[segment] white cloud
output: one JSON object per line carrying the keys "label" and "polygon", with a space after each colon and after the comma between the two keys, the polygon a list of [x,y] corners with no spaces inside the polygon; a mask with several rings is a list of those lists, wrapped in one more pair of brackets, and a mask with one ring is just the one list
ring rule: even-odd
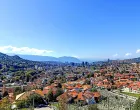
{"label": "white cloud", "polygon": [[7,53],[11,53],[20,54],[33,55],[46,55],[53,52],[52,50],[43,50],[34,48],[24,47],[17,47],[9,45],[10,46],[0,46],[0,52]]}
{"label": "white cloud", "polygon": [[131,56],[133,54],[131,53],[126,53],[125,56]]}
{"label": "white cloud", "polygon": [[136,53],[140,53],[140,49],[139,48],[136,52]]}
{"label": "white cloud", "polygon": [[119,54],[114,54],[113,57],[117,57],[118,55]]}

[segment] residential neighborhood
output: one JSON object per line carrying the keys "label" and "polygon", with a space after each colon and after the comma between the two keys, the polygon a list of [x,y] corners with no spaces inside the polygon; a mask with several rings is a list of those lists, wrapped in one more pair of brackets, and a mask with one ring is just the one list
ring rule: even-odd
{"label": "residential neighborhood", "polygon": [[[140,73],[139,75],[140,68],[140,64],[136,63],[121,63],[107,62],[99,64],[89,63],[83,63],[74,65],[74,62],[72,65],[70,64],[57,65],[45,68],[41,70],[37,66],[33,67],[29,69],[28,67],[21,71],[17,69],[18,71],[7,73],[9,72],[1,72],[0,88],[1,94],[1,104],[3,104],[5,100],[9,103],[9,109],[15,109],[36,108],[44,108],[60,110],[64,107],[67,110],[74,108],[81,107],[84,109],[90,109],[90,105],[94,105],[97,109],[102,110],[111,108],[118,109],[118,105],[120,110],[130,109],[130,107],[133,107],[136,101],[140,95]],[[116,102],[120,100],[124,100],[128,104],[121,105],[120,103],[114,104],[109,105],[108,103],[112,103],[112,101]],[[2,70],[6,67],[2,65]],[[5,73],[8,76],[3,77]],[[129,105],[131,101],[131,106]],[[6,104],[4,108],[7,106]],[[21,73],[23,74],[16,74]]]}
{"label": "residential neighborhood", "polygon": [[0,0],[0,110],[140,110],[140,0]]}

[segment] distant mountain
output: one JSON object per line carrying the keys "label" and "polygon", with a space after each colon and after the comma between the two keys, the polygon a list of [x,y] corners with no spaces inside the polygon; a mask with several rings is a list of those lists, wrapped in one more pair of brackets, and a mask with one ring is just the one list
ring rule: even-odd
{"label": "distant mountain", "polygon": [[16,55],[12,56],[8,56],[7,54],[4,54],[0,52],[0,62],[3,61],[3,62],[7,61],[12,62],[17,61],[17,62],[21,61],[25,61],[25,60]]}
{"label": "distant mountain", "polygon": [[57,59],[61,62],[71,62],[80,63],[82,62],[78,59],[74,57],[70,57],[64,56],[65,57],[60,57]]}
{"label": "distant mountain", "polygon": [[9,65],[15,65],[16,64],[23,65],[21,64],[25,65],[26,63],[26,66],[29,66],[34,65],[32,66],[37,65],[45,65],[45,63],[41,62],[34,61],[28,60],[26,60],[17,55],[11,56],[8,55],[0,52],[0,64]]}
{"label": "distant mountain", "polygon": [[24,59],[35,61],[58,61],[58,59],[54,57],[48,56],[44,56],[30,55],[17,55]]}
{"label": "distant mountain", "polygon": [[78,63],[82,62],[78,59],[74,57],[68,57],[66,56],[57,58],[55,57],[48,56],[44,56],[30,55],[17,55],[24,59],[35,61],[50,61],[63,62],[73,62]]}

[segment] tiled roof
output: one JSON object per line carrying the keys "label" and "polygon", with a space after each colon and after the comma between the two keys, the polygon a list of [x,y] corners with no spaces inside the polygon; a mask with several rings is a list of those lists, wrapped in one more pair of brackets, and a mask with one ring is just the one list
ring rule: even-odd
{"label": "tiled roof", "polygon": [[81,91],[78,95],[77,100],[85,101],[83,100],[85,100],[82,92]]}
{"label": "tiled roof", "polygon": [[100,97],[102,95],[98,92],[94,92],[93,95],[94,93],[94,97]]}

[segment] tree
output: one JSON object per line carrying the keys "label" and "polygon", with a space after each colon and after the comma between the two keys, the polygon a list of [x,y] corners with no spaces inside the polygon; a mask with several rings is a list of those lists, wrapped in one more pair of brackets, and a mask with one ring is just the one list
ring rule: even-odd
{"label": "tree", "polygon": [[17,104],[17,108],[25,108],[26,104],[24,103],[27,101],[23,100],[21,101],[17,101],[16,106]]}
{"label": "tree", "polygon": [[92,92],[97,92],[97,89],[96,88],[92,88],[91,91]]}
{"label": "tree", "polygon": [[90,84],[90,80],[86,79],[85,84],[91,85]]}
{"label": "tree", "polygon": [[55,95],[54,96],[54,100],[56,100],[56,98],[62,94],[63,94],[63,90],[60,88],[58,88]]}
{"label": "tree", "polygon": [[0,110],[10,110],[10,107],[11,105],[9,100],[8,97],[3,98],[0,102]]}
{"label": "tree", "polygon": [[26,80],[28,83],[31,77],[31,75],[28,71],[26,74]]}
{"label": "tree", "polygon": [[2,80],[6,79],[6,77],[4,76],[2,76],[1,79]]}
{"label": "tree", "polygon": [[64,97],[60,99],[58,103],[58,110],[68,110],[67,98],[65,97]]}
{"label": "tree", "polygon": [[27,101],[27,105],[33,105],[33,101],[34,101],[34,105],[45,104],[45,103],[40,95],[36,94],[33,94],[28,97],[26,103]]}
{"label": "tree", "polygon": [[46,93],[46,100],[48,100],[48,102],[53,100],[53,93],[51,89],[48,93],[47,95]]}
{"label": "tree", "polygon": [[14,92],[16,96],[17,95],[21,93],[25,91],[24,90],[23,91],[21,87],[16,87]]}
{"label": "tree", "polygon": [[18,83],[20,79],[20,77],[18,76],[16,76],[15,79]]}
{"label": "tree", "polygon": [[135,104],[132,110],[140,110],[140,96],[135,103]]}
{"label": "tree", "polygon": [[58,87],[61,88],[62,88],[62,87],[61,83],[58,83]]}
{"label": "tree", "polygon": [[3,97],[5,97],[9,95],[7,91],[6,90],[3,94]]}
{"label": "tree", "polygon": [[24,108],[30,107],[33,106],[33,102],[35,107],[36,106],[40,104],[45,104],[45,103],[42,98],[42,97],[37,94],[33,94],[31,95],[25,100],[18,101],[16,104],[19,109]]}
{"label": "tree", "polygon": [[15,72],[16,71],[14,67],[12,66],[8,69],[12,72]]}
{"label": "tree", "polygon": [[2,95],[0,93],[0,101],[2,99]]}

